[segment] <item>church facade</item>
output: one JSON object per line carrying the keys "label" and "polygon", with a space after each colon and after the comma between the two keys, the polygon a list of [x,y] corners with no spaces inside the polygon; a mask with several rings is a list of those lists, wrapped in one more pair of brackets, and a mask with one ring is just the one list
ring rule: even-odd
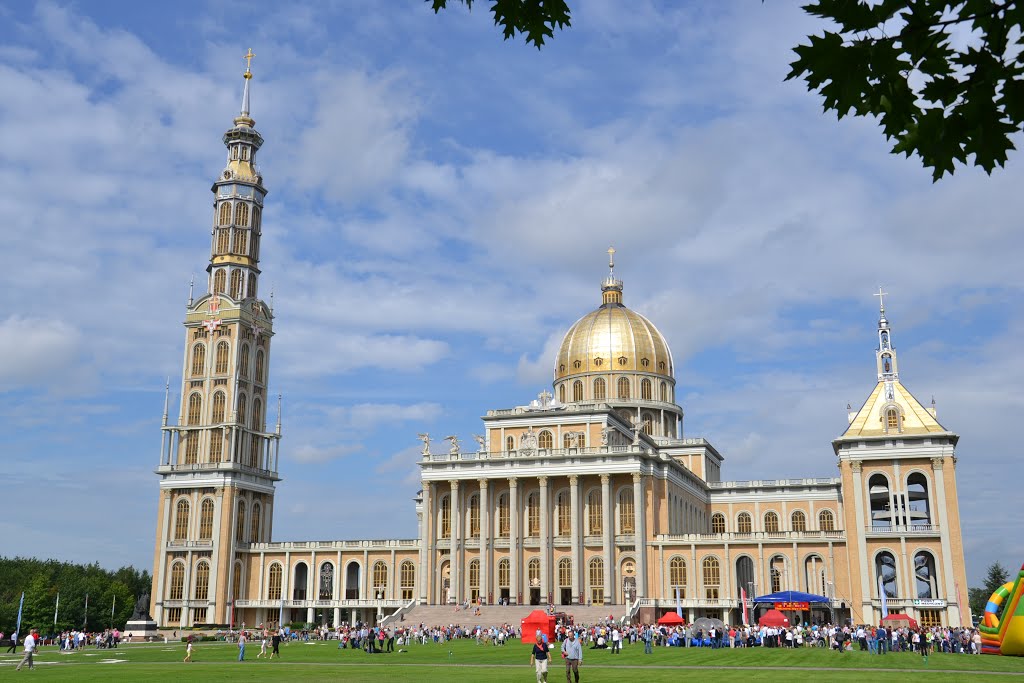
{"label": "church facade", "polygon": [[671,348],[652,322],[625,306],[611,251],[599,306],[571,326],[553,363],[553,387],[527,406],[487,411],[474,447],[465,449],[453,435],[441,449],[422,433],[421,491],[415,502],[418,538],[321,541],[273,541],[272,532],[281,425],[266,429],[273,311],[259,296],[261,218],[266,189],[254,160],[263,140],[248,112],[251,71],[246,68],[241,112],[223,138],[227,151],[226,167],[213,185],[214,215],[206,294],[189,300],[179,415],[171,422],[165,402],[151,613],[161,627],[301,621],[330,624],[375,619],[422,604],[500,603],[562,606],[605,605],[611,613],[649,619],[680,604],[689,620],[711,615],[730,623],[743,622],[743,598],[793,589],[821,596],[823,602],[795,606],[803,620],[834,618],[876,623],[884,610],[907,613],[924,624],[970,624],[955,474],[957,435],[938,423],[934,405],[925,408],[901,383],[895,346],[882,303],[876,334],[874,386],[863,406],[848,413],[848,428],[831,443],[839,467],[838,477],[745,481],[722,479],[724,456],[705,438],[684,436]]}

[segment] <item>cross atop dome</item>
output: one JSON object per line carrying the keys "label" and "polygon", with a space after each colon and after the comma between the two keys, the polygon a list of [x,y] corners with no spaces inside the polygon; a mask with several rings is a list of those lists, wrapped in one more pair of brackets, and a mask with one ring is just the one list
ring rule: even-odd
{"label": "cross atop dome", "polygon": [[610,246],[607,251],[609,258],[609,274],[602,284],[602,303],[606,305],[609,304],[622,304],[622,281],[615,278],[614,273],[614,255],[616,251],[614,247]]}

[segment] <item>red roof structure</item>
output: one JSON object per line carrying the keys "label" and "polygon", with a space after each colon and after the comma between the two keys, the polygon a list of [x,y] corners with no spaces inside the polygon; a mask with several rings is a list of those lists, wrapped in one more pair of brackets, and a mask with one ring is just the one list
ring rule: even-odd
{"label": "red roof structure", "polygon": [[781,612],[775,609],[771,609],[766,612],[759,618],[758,623],[760,626],[783,627],[788,627],[790,623],[789,619]]}
{"label": "red roof structure", "polygon": [[669,626],[682,625],[684,621],[675,611],[667,613],[657,620],[657,624]]}

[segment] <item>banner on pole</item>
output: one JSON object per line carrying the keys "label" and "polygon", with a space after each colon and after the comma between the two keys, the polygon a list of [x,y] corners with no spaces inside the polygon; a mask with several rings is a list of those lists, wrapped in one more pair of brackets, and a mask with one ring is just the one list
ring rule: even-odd
{"label": "banner on pole", "polygon": [[57,620],[58,619],[59,601],[59,599],[60,595],[58,591],[56,598],[54,618],[54,626],[56,626]]}
{"label": "banner on pole", "polygon": [[878,585],[879,589],[881,606],[882,616],[884,618],[888,616],[887,602],[887,598],[886,593],[884,587],[883,579],[881,575],[879,575],[878,580]]}
{"label": "banner on pole", "polygon": [[24,600],[25,595],[23,591],[20,600],[15,631],[13,636],[13,640],[16,644],[22,621],[22,617]]}

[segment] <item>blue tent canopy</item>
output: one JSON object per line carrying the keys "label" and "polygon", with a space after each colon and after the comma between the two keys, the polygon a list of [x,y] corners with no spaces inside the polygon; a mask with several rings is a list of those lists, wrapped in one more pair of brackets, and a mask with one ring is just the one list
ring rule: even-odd
{"label": "blue tent canopy", "polygon": [[827,597],[798,591],[782,591],[779,592],[757,597],[752,600],[756,603],[767,602],[794,602],[823,603],[827,604],[831,601]]}

